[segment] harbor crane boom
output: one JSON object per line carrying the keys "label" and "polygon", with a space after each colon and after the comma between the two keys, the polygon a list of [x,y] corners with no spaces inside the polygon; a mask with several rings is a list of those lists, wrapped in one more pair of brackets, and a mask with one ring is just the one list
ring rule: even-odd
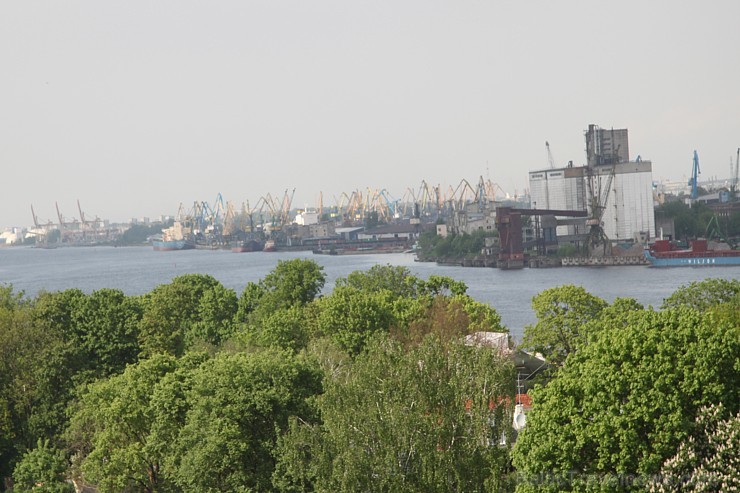
{"label": "harbor crane boom", "polygon": [[700,174],[699,161],[698,154],[696,150],[694,150],[692,172],[692,176],[688,183],[691,188],[691,194],[690,196],[691,200],[696,200],[698,193],[697,186],[698,174]]}
{"label": "harbor crane boom", "polygon": [[31,210],[34,224],[35,228],[39,229],[39,225],[38,218],[34,210],[33,205],[31,205]]}
{"label": "harbor crane boom", "polygon": [[740,147],[738,147],[737,150],[736,160],[733,168],[732,159],[730,159],[731,171],[731,195],[732,200],[736,200],[738,195],[738,184],[740,168]]}
{"label": "harbor crane boom", "polygon": [[555,160],[552,154],[549,143],[547,140],[545,143],[547,153],[547,157],[550,169],[554,169],[555,167]]}

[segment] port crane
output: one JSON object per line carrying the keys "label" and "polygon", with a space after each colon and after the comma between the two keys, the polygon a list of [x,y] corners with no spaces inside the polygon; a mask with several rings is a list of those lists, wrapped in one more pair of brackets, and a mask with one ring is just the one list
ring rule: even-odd
{"label": "port crane", "polygon": [[591,214],[586,223],[589,227],[589,247],[593,253],[599,245],[603,245],[603,253],[605,256],[610,245],[609,239],[604,230],[603,225],[603,216],[606,209],[616,168],[616,163],[613,163],[606,176],[606,181],[603,187],[601,181],[602,176],[592,167],[588,167],[588,178],[587,182],[589,191],[590,203],[589,205]]}
{"label": "port crane", "polygon": [[391,214],[392,218],[397,219],[401,217],[399,209],[399,200],[394,198],[386,189],[381,189],[380,195],[385,201],[387,207]]}
{"label": "port crane", "polygon": [[549,164],[550,169],[554,169],[555,167],[555,160],[551,151],[550,146],[548,141],[545,141],[546,151],[547,155],[547,159]]}
{"label": "port crane", "polygon": [[279,219],[281,227],[286,226],[290,224],[290,213],[295,192],[296,188],[293,188],[292,192],[288,195],[288,189],[286,189],[281,202],[279,210]]}
{"label": "port crane", "polygon": [[453,192],[451,198],[454,210],[458,210],[459,211],[464,210],[466,205],[476,200],[477,196],[476,191],[465,178],[463,178]]}
{"label": "port crane", "polygon": [[439,191],[439,187],[430,187],[428,183],[424,180],[422,180],[416,198],[421,202],[420,207],[420,212],[422,215],[429,216],[438,215],[441,208],[441,199]]}
{"label": "port crane", "polygon": [[45,223],[41,223],[38,217],[35,212],[33,205],[31,205],[31,210],[35,229],[38,231],[44,231],[45,234],[55,228],[54,224],[51,220],[47,220]]}
{"label": "port crane", "polygon": [[738,196],[738,184],[740,168],[740,146],[737,149],[736,161],[733,167],[732,159],[730,159],[731,177],[731,200],[737,200]]}
{"label": "port crane", "polygon": [[484,180],[483,176],[480,176],[477,188],[475,199],[478,203],[479,207],[481,211],[487,208],[495,202],[495,188],[496,186],[490,179]]}
{"label": "port crane", "polygon": [[699,160],[697,151],[694,150],[693,158],[692,175],[688,183],[691,188],[691,192],[690,197],[692,201],[696,199],[698,194],[697,183],[698,178],[698,174],[700,174]]}

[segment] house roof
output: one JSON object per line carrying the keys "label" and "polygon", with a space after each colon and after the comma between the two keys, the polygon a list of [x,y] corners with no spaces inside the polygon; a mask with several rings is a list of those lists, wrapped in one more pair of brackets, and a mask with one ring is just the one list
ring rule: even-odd
{"label": "house roof", "polygon": [[471,346],[477,346],[494,348],[499,350],[503,354],[510,354],[511,351],[508,344],[508,333],[488,332],[476,332],[465,336],[465,344]]}

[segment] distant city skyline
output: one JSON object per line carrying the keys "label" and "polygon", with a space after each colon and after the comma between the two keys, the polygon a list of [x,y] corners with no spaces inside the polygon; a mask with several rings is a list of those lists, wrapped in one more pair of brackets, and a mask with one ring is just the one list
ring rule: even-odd
{"label": "distant city skyline", "polygon": [[528,171],[547,168],[546,140],[558,166],[586,164],[584,133],[589,125],[629,129],[630,158],[652,160],[654,181],[689,179],[694,149],[699,153],[702,180],[730,177],[730,162],[740,144],[740,65],[735,54],[740,43],[740,2],[708,3],[628,0],[612,3],[533,0],[529,2],[322,1],[246,2],[141,1],[113,2],[6,1],[0,4],[0,153],[3,186],[0,195],[0,228],[32,225],[31,203],[41,221],[56,220],[55,202],[66,217],[77,217],[77,199],[87,215],[118,221],[176,213],[179,204],[213,200],[219,192],[238,207],[268,193],[275,197],[296,189],[293,206],[315,206],[321,191],[328,206],[344,191],[386,189],[397,199],[422,183],[454,187],[464,178],[474,185],[481,175],[512,195],[527,188]]}

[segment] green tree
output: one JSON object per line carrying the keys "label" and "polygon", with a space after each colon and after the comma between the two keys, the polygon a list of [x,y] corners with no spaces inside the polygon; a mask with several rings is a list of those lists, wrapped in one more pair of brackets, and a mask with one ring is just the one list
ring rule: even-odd
{"label": "green tree", "polygon": [[502,325],[501,318],[497,311],[488,304],[479,302],[467,295],[455,295],[451,299],[462,304],[463,308],[470,319],[470,323],[467,332],[469,333],[481,331],[488,332],[508,332],[508,329]]}
{"label": "green tree", "polygon": [[462,340],[466,335],[478,332],[509,332],[506,328],[502,326],[500,316],[490,306],[476,301],[466,296],[457,296],[451,297],[437,296],[418,306],[424,307],[406,324],[397,324],[391,328],[391,334],[406,347],[417,345],[426,338],[429,334],[433,334],[445,343]]}
{"label": "green tree", "polygon": [[664,463],[660,473],[650,484],[649,491],[659,493],[695,493],[713,491],[737,491],[740,487],[740,462],[737,455],[740,448],[740,411],[732,417],[721,403],[700,409],[696,419],[696,431],[681,444],[676,454]]}
{"label": "green tree", "polygon": [[38,439],[36,448],[26,453],[16,466],[13,473],[13,493],[73,493],[75,490],[72,484],[65,479],[68,467],[68,463],[63,452],[51,446],[49,440]]}
{"label": "green tree", "polygon": [[71,344],[80,349],[90,371],[99,376],[106,376],[123,371],[126,365],[135,362],[139,354],[138,337],[138,327],[142,314],[142,309],[138,298],[128,297],[120,290],[112,289],[100,289],[76,302],[72,309]]}
{"label": "green tree", "polygon": [[265,293],[265,290],[257,283],[249,282],[238,299],[237,306],[237,312],[235,318],[235,322],[239,324],[247,323],[252,313],[254,313],[259,305],[260,300]]}
{"label": "green tree", "polygon": [[304,311],[302,307],[295,306],[287,308],[283,308],[265,315],[249,324],[237,337],[246,347],[253,345],[268,347],[288,349],[296,351],[302,349],[307,345],[309,336],[307,329]]}
{"label": "green tree", "polygon": [[13,292],[11,288],[0,288],[0,476],[9,477],[18,457],[35,446],[38,438],[53,438],[65,424],[64,410],[69,399],[77,366],[68,345],[59,331],[55,331],[53,325],[47,325],[40,322],[32,302]]}
{"label": "green tree", "polygon": [[160,477],[166,488],[159,488],[163,490],[178,491],[173,482],[175,466],[176,443],[180,430],[184,427],[190,407],[188,400],[188,394],[192,388],[198,368],[211,357],[205,352],[188,352],[182,357],[178,359],[176,368],[162,377],[152,390],[149,408],[151,412],[151,426],[147,441],[147,449],[153,456],[161,458],[160,469]]}
{"label": "green tree", "polygon": [[179,356],[188,348],[199,342],[211,345],[218,345],[233,332],[232,322],[237,312],[237,300],[233,291],[225,288],[213,276],[197,274],[189,274],[177,277],[169,284],[157,286],[146,298],[143,314],[139,330],[139,342],[143,355],[148,356],[162,351]]}
{"label": "green tree", "polygon": [[370,343],[366,352],[358,356],[347,372],[327,381],[326,392],[319,401],[323,423],[294,420],[280,443],[280,457],[273,482],[279,491],[353,492],[358,491],[407,491],[430,492],[466,491],[503,491],[507,486],[508,448],[498,444],[510,428],[511,410],[507,405],[513,394],[513,367],[507,359],[487,348],[466,347],[461,342],[444,344],[433,334],[409,351],[382,334]]}
{"label": "green tree", "polygon": [[139,491],[151,493],[161,490],[166,483],[166,472],[161,469],[163,457],[156,452],[162,451],[150,439],[154,418],[152,396],[157,385],[164,376],[176,369],[176,360],[170,355],[158,354],[135,365],[129,365],[123,373],[90,385],[75,405],[71,409],[72,414],[67,435],[70,451],[74,454],[76,471],[87,482],[96,485],[101,492]]}
{"label": "green tree", "polygon": [[433,295],[438,295],[451,294],[457,296],[465,295],[468,288],[466,284],[461,281],[457,281],[445,276],[430,275],[428,280],[422,284],[422,288],[425,293]]}
{"label": "green tree", "polygon": [[204,291],[198,303],[196,319],[186,335],[186,343],[189,348],[199,342],[217,346],[230,337],[235,332],[234,319],[238,309],[238,301],[236,293],[231,289],[226,288],[219,283]]}
{"label": "green tree", "polygon": [[595,332],[588,344],[580,347],[547,385],[533,392],[533,408],[528,415],[527,426],[519,435],[513,454],[514,464],[524,479],[532,477],[533,483],[521,482],[518,491],[586,491],[588,481],[597,481],[589,491],[631,491],[640,486],[638,482],[631,484],[619,483],[618,478],[656,474],[665,460],[675,454],[680,443],[688,438],[701,407],[722,401],[729,409],[736,410],[740,404],[740,367],[733,363],[740,360],[740,326],[722,311],[701,312],[682,307],[659,312],[644,310],[633,311],[625,320],[601,318],[601,329]]}
{"label": "green tree", "polygon": [[273,455],[278,432],[286,426],[290,415],[311,419],[314,413],[305,400],[321,390],[321,374],[317,366],[288,352],[267,351],[248,354],[223,354],[203,364],[194,373],[191,389],[185,394],[189,409],[175,445],[174,458],[176,481],[184,491],[220,492],[269,490],[275,460]]}
{"label": "green tree", "polygon": [[588,323],[592,320],[598,318],[599,314],[607,305],[605,301],[592,295],[581,287],[572,285],[566,285],[558,287],[547,289],[532,298],[532,306],[538,319],[536,324],[525,327],[522,346],[540,353],[550,362],[557,365],[562,365],[568,355],[573,353],[587,339]]}
{"label": "green tree", "polygon": [[463,305],[458,301],[439,296],[423,304],[422,312],[415,315],[406,325],[400,324],[395,325],[390,328],[390,334],[406,348],[419,345],[423,341],[432,333],[442,342],[459,341],[470,332],[469,328],[471,321],[470,317],[466,312]]}
{"label": "green tree", "polygon": [[153,223],[149,225],[139,224],[133,224],[125,231],[116,243],[118,245],[140,245],[146,243],[149,237],[161,233],[163,229],[173,225],[174,220],[171,220],[165,223]]}
{"label": "green tree", "polygon": [[60,334],[65,340],[74,341],[76,334],[76,319],[75,314],[80,312],[85,302],[87,295],[79,289],[67,289],[67,290],[55,292],[42,292],[34,299],[34,314],[36,322],[43,325],[48,330]]}
{"label": "green tree", "polygon": [[321,291],[325,283],[326,278],[322,267],[312,260],[300,259],[294,259],[287,261],[279,261],[277,266],[264,278],[257,283],[248,282],[238,301],[235,321],[245,332],[253,332],[265,324],[261,319],[274,317],[276,312],[293,307],[304,307],[314,300]]}
{"label": "green tree", "polygon": [[316,335],[325,335],[331,337],[333,341],[350,354],[357,354],[363,349],[367,341],[375,334],[381,332],[388,332],[390,328],[396,321],[394,314],[394,300],[396,299],[390,291],[384,290],[373,292],[365,292],[349,286],[343,286],[335,288],[331,295],[316,301]]}
{"label": "green tree", "polygon": [[0,310],[14,310],[25,303],[24,294],[23,292],[15,292],[12,285],[0,284]]}
{"label": "green tree", "polygon": [[495,237],[496,233],[481,231],[476,231],[471,234],[464,233],[460,234],[449,234],[444,237],[436,235],[436,232],[428,232],[421,235],[418,242],[420,258],[463,258],[472,255],[479,255],[485,245],[485,237]]}
{"label": "green tree", "polygon": [[598,320],[593,321],[589,324],[595,326],[597,331],[602,320],[606,320],[613,326],[620,324],[624,326],[628,325],[632,313],[637,311],[644,310],[644,306],[632,298],[624,298],[618,297],[609,305],[601,310]]}
{"label": "green tree", "polygon": [[662,205],[657,208],[655,212],[657,217],[673,219],[677,239],[688,240],[699,237],[704,236],[708,225],[715,213],[707,206],[699,202],[692,203],[690,206],[680,201],[674,201]]}
{"label": "green tree", "polygon": [[313,316],[308,318],[313,336],[328,336],[348,353],[355,355],[362,351],[367,341],[378,333],[391,333],[405,344],[418,343],[427,333],[434,332],[446,339],[453,335],[463,335],[478,331],[506,331],[498,314],[490,306],[477,302],[465,294],[467,287],[464,283],[441,276],[430,276],[426,282],[412,275],[404,267],[376,266],[367,271],[355,271],[345,279],[339,279],[332,294],[316,301],[312,309]]}
{"label": "green tree", "polygon": [[286,261],[279,261],[277,266],[259,283],[264,292],[260,303],[272,308],[283,307],[295,305],[304,305],[314,300],[324,286],[326,279],[321,266],[313,260],[301,259],[294,259]]}
{"label": "green tree", "polygon": [[370,292],[384,290],[391,292],[394,296],[403,297],[415,297],[418,295],[421,282],[419,278],[411,274],[408,268],[402,266],[380,265],[376,265],[365,271],[355,271],[351,273],[344,279],[341,278],[336,281],[336,287],[348,286],[363,291]]}
{"label": "green tree", "polygon": [[740,237],[740,211],[735,211],[726,219],[725,223],[726,233],[729,237],[734,238],[737,244],[737,238]]}
{"label": "green tree", "polygon": [[700,281],[695,281],[678,289],[670,296],[664,300],[662,308],[666,309],[681,306],[688,306],[698,310],[706,310],[713,306],[723,303],[729,302],[733,302],[737,303],[740,292],[740,280],[736,279],[727,280],[716,278],[711,278]]}
{"label": "green tree", "polygon": [[286,351],[269,350],[247,353],[220,353],[210,359],[206,353],[188,353],[178,359],[166,354],[157,354],[134,365],[129,365],[123,373],[89,385],[71,409],[71,419],[66,438],[73,461],[73,476],[95,486],[102,492],[137,491],[149,492],[265,490],[270,481],[274,465],[273,447],[277,436],[291,415],[315,420],[315,411],[307,399],[321,391],[321,371],[315,362]]}
{"label": "green tree", "polygon": [[[33,351],[26,350],[26,343],[32,342],[35,336],[44,336],[28,329],[28,312],[23,309],[23,293],[16,293],[10,285],[1,285],[0,290],[0,477],[10,476],[13,464],[18,455],[17,444],[22,441],[25,417],[31,411],[25,391],[33,381],[29,377],[30,370],[27,364],[33,357]],[[44,344],[42,338],[38,345]]]}
{"label": "green tree", "polygon": [[169,284],[158,286],[146,296],[143,314],[139,329],[139,343],[143,357],[163,352],[175,355],[182,355],[185,350],[185,336],[188,324],[194,317],[195,308],[187,306],[188,290],[183,286]]}
{"label": "green tree", "polygon": [[295,350],[304,347],[307,342],[309,334],[305,320],[304,309],[317,297],[324,285],[326,279],[322,267],[312,260],[295,259],[287,261],[279,261],[277,266],[264,278],[257,283],[250,282],[246,286],[237,303],[235,322],[239,327],[239,332],[235,338],[242,343],[273,347],[280,347]]}

